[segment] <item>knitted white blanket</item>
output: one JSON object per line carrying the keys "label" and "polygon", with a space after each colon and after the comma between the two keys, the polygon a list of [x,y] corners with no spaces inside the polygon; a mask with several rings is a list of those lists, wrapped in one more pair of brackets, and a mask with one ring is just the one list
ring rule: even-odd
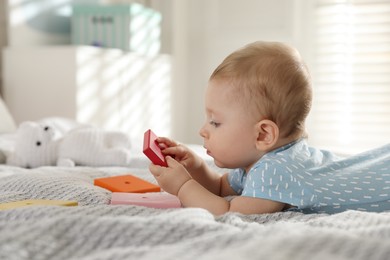
{"label": "knitted white blanket", "polygon": [[74,207],[36,206],[0,211],[0,259],[20,260],[27,259],[119,259],[283,259],[372,259],[390,259],[390,213],[368,213],[353,211],[332,215],[306,215],[290,212],[246,216],[231,213],[216,217],[204,210],[194,208],[161,210],[135,206],[118,206],[108,205],[111,193],[92,184],[94,178],[112,175],[131,173],[150,181],[154,181],[147,170],[139,169],[109,168],[89,168],[85,167],[67,168],[46,167],[30,170],[2,165],[0,169],[0,203],[28,199],[46,199],[77,200],[80,206]]}

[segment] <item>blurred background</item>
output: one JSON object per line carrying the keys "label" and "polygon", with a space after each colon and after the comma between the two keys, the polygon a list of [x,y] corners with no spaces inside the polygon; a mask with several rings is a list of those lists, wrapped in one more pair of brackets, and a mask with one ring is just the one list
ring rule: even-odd
{"label": "blurred background", "polygon": [[170,136],[184,143],[203,144],[198,132],[205,119],[203,99],[209,76],[213,70],[229,53],[253,41],[282,41],[295,46],[300,52],[311,71],[314,87],[314,105],[308,119],[309,142],[313,145],[343,153],[355,153],[390,142],[390,0],[195,0],[146,0],[142,1],[54,0],[0,0],[0,45],[1,49],[0,86],[1,95],[17,123],[52,116],[68,117],[84,123],[91,123],[103,128],[124,131],[135,137],[141,137],[146,129],[151,128],[159,135]]}

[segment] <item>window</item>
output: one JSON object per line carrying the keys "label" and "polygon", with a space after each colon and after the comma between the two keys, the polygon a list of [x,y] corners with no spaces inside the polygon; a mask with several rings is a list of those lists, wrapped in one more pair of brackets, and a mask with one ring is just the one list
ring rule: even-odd
{"label": "window", "polygon": [[312,71],[314,91],[313,108],[308,120],[309,140],[311,144],[337,152],[352,154],[379,146],[390,142],[390,0],[317,0],[315,6],[314,46]]}

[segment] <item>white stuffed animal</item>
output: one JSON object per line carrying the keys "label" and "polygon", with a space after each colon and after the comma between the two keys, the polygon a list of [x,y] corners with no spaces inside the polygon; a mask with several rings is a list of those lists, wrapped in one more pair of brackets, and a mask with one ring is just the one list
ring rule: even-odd
{"label": "white stuffed animal", "polygon": [[119,132],[106,131],[91,127],[82,127],[71,130],[61,135],[55,128],[49,125],[36,122],[27,121],[21,124],[18,128],[16,134],[16,138],[14,151],[7,157],[7,164],[27,168],[34,168],[42,166],[68,166],[70,167],[78,165],[83,166],[128,166],[131,158],[130,153],[130,141],[128,136],[123,133]]}

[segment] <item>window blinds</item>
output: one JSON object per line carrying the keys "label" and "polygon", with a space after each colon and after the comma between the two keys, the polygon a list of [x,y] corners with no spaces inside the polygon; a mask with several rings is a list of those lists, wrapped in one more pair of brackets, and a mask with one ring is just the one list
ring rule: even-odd
{"label": "window blinds", "polygon": [[309,142],[313,145],[337,152],[351,154],[373,148],[390,142],[390,0],[318,0],[315,5],[314,48],[314,61],[312,71],[314,94],[312,111],[308,120]]}

